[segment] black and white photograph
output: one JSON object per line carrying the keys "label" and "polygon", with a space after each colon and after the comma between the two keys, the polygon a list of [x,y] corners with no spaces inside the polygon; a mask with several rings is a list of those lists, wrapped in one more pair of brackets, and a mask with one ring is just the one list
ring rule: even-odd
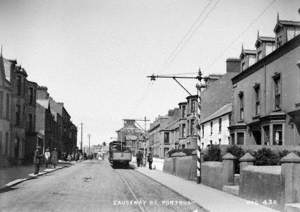
{"label": "black and white photograph", "polygon": [[243,212],[300,212],[300,0],[0,0],[0,212]]}

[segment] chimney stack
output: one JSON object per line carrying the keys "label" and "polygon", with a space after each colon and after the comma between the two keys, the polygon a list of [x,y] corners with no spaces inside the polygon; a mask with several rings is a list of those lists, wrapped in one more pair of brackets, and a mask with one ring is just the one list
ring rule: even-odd
{"label": "chimney stack", "polygon": [[239,73],[240,71],[240,64],[241,62],[239,58],[228,58],[226,61],[226,73]]}

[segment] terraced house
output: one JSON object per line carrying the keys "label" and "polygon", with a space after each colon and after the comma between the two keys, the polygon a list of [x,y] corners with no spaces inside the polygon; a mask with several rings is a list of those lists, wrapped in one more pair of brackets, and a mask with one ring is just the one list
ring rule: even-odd
{"label": "terraced house", "polygon": [[[241,62],[241,73],[232,78],[233,88],[233,100],[232,123],[230,130],[232,143],[250,145],[300,145],[300,22],[283,20],[278,19],[274,29],[275,37],[266,37],[258,35],[255,45],[256,49],[250,51],[243,48],[240,56]],[[253,61],[255,59],[254,63],[249,61]]]}
{"label": "terraced house", "polygon": [[10,128],[11,122],[11,97],[12,93],[11,84],[10,80],[9,75],[6,75],[4,65],[4,59],[1,53],[0,58],[0,161],[2,161],[1,165],[7,165],[8,161],[8,158],[12,156],[10,138],[11,140],[11,126]]}
{"label": "terraced house", "polygon": [[179,139],[179,147],[182,148],[195,149],[197,145],[197,140],[196,127],[195,129],[196,123],[197,95],[191,95],[186,98],[187,100],[188,101],[179,103],[180,113],[181,111],[181,116],[179,120],[179,132],[180,130]]}
{"label": "terraced house", "polygon": [[37,84],[28,80],[25,69],[17,65],[17,61],[5,59],[1,53],[0,60],[1,79],[3,84],[2,92],[0,94],[0,105],[2,118],[0,131],[3,165],[7,165],[9,161],[13,163],[19,164],[26,160],[26,156],[32,151],[27,148],[29,138],[34,135],[35,117],[35,105],[36,99],[35,90]]}

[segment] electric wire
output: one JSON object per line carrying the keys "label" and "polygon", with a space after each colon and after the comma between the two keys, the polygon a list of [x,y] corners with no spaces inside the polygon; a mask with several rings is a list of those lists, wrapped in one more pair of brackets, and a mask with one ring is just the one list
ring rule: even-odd
{"label": "electric wire", "polygon": [[199,15],[196,19],[192,24],[188,30],[184,35],[182,38],[177,44],[166,60],[165,64],[167,64],[167,63],[176,53],[180,47],[185,41],[188,37],[193,31],[194,27],[197,26],[198,23],[201,19],[203,15],[212,2],[213,1],[209,0],[208,2],[202,10],[201,10]]}
{"label": "electric wire", "polygon": [[222,51],[221,52],[212,62],[212,63],[209,64],[207,68],[210,69],[215,65],[218,60],[222,58],[222,57],[232,46],[233,45],[247,32],[249,28],[253,26],[265,13],[277,0],[272,0],[262,11],[259,15],[254,18],[240,34],[231,41],[227,47]]}
{"label": "electric wire", "polygon": [[185,39],[183,43],[178,49],[174,55],[170,57],[169,58],[167,61],[167,65],[172,63],[176,58],[181,51],[182,51],[186,44],[190,41],[194,34],[202,25],[207,19],[209,16],[217,6],[221,0],[217,0],[207,13],[206,13],[204,17],[201,21],[196,27],[196,29],[195,27],[186,39]]}

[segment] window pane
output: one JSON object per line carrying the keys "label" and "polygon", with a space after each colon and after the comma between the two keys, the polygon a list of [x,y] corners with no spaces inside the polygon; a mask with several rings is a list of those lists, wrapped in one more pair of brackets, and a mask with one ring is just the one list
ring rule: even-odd
{"label": "window pane", "polygon": [[275,125],[274,123],[273,128],[273,145],[282,145],[283,142],[282,141],[283,136],[282,133],[282,126],[281,124],[277,125],[277,124]]}
{"label": "window pane", "polygon": [[244,133],[237,133],[237,144],[239,145],[243,145],[244,143]]}

